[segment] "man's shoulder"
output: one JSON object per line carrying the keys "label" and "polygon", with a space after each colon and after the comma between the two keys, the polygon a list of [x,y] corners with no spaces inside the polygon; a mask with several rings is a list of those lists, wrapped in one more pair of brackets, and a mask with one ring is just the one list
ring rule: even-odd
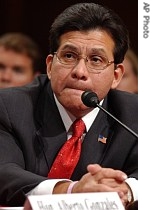
{"label": "man's shoulder", "polygon": [[122,122],[128,126],[136,132],[137,132],[138,118],[138,96],[137,94],[133,94],[131,93],[118,90],[111,90],[108,95],[106,102],[106,106],[110,113],[111,113]]}
{"label": "man's shoulder", "polygon": [[128,92],[117,90],[111,90],[108,94],[106,102],[107,104],[108,109],[109,109],[114,113],[116,113],[124,117],[125,117],[125,115],[129,116],[133,114],[135,116],[137,116],[138,112],[138,96],[137,94],[133,94]]}
{"label": "man's shoulder", "polygon": [[132,103],[134,104],[137,104],[138,102],[138,94],[131,93],[123,91],[117,90],[111,90],[108,95],[108,98],[113,101],[120,104],[121,102],[122,104],[120,105]]}
{"label": "man's shoulder", "polygon": [[22,103],[29,98],[29,100],[35,100],[39,95],[42,91],[48,82],[49,81],[46,74],[42,75],[44,74],[40,75],[33,80],[33,82],[27,85],[19,87],[15,87],[9,88],[0,89],[0,97],[6,104],[11,102],[11,103],[15,102],[18,103],[22,102]]}
{"label": "man's shoulder", "polygon": [[23,93],[35,91],[39,90],[44,87],[47,82],[48,84],[49,79],[48,81],[48,78],[46,74],[42,74],[38,76],[31,82],[32,83],[23,86],[17,87],[13,87],[0,89],[0,95],[6,94],[10,94],[15,93],[17,94],[22,92]]}

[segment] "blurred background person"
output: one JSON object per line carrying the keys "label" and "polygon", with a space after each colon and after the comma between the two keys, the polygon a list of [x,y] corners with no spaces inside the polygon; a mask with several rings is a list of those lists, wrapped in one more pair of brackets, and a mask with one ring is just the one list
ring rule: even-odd
{"label": "blurred background person", "polygon": [[122,79],[117,87],[117,89],[133,93],[138,93],[138,58],[134,51],[131,49],[129,49],[126,54],[123,63],[125,68],[125,72],[122,78]]}
{"label": "blurred background person", "polygon": [[39,47],[35,41],[33,40],[28,36],[24,34],[20,33],[7,33],[0,36],[0,88],[4,88],[25,85],[31,82],[35,77],[36,76],[41,73],[40,67],[41,61],[41,55]]}

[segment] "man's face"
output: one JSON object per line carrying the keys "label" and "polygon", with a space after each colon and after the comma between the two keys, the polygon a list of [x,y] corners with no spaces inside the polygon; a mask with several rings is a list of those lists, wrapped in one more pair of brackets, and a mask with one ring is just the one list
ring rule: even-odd
{"label": "man's face", "polygon": [[0,88],[13,87],[17,86],[21,86],[29,83],[33,80],[35,75],[34,74],[33,72],[32,61],[27,55],[15,52],[16,51],[5,49],[4,47],[0,46]]}
{"label": "man's face", "polygon": [[[92,31],[84,32],[74,31],[63,34],[60,39],[60,45],[57,51],[57,56],[55,55],[53,56],[49,55],[46,60],[47,66],[47,70],[48,76],[51,81],[51,85],[54,92],[57,98],[62,105],[70,112],[78,117],[84,114],[88,109],[82,104],[81,97],[82,93],[86,90],[90,90],[96,93],[101,101],[107,94],[111,87],[115,89],[121,78],[123,73],[122,64],[117,66],[119,67],[115,70],[113,63],[103,70],[96,71],[94,68],[92,69],[88,67],[90,61],[90,66],[94,66],[101,65],[103,58],[107,58],[108,61],[114,61],[113,52],[114,46],[114,42],[110,36],[104,31],[96,30],[90,30]],[[70,61],[79,57],[78,61],[74,66],[69,65],[65,65],[59,61],[57,57],[58,56],[64,57],[69,64],[69,60]],[[86,59],[87,55],[89,59]]]}

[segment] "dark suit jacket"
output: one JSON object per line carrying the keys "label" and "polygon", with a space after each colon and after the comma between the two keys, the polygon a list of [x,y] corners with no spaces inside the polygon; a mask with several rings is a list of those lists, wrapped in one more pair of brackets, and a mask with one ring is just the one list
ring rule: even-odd
{"label": "dark suit jacket", "polygon": [[[54,100],[49,80],[47,79],[46,75],[41,75],[31,84],[24,87],[3,89],[0,90],[0,204],[10,205],[12,206],[23,205],[25,198],[25,194],[41,182],[47,179],[47,175],[57,153],[66,140],[66,131],[60,115]],[[79,180],[87,171],[86,169],[88,164],[93,163],[97,163],[104,167],[108,167],[124,171],[128,176],[137,178],[137,164],[138,152],[137,148],[138,140],[126,130],[102,111],[100,111],[89,131],[86,135],[82,145],[82,153],[78,164],[71,178],[73,180]],[[110,91],[107,97],[105,98],[103,106],[120,120],[136,132],[137,132],[137,122],[138,118],[137,113],[137,95],[127,93],[119,91]],[[107,144],[97,141],[100,134],[107,138]]]}

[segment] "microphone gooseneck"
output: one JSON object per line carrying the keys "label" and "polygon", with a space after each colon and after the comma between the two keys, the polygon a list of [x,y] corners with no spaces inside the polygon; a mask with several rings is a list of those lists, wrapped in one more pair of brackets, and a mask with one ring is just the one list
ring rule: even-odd
{"label": "microphone gooseneck", "polygon": [[123,127],[136,137],[138,138],[138,134],[134,132],[134,131],[124,124],[114,116],[106,110],[101,106],[99,105],[99,101],[98,97],[96,93],[91,91],[87,91],[83,92],[83,93],[81,97],[81,99],[84,105],[86,105],[88,107],[93,107],[93,108],[97,107],[101,110],[103,111],[111,117],[116,121]]}

